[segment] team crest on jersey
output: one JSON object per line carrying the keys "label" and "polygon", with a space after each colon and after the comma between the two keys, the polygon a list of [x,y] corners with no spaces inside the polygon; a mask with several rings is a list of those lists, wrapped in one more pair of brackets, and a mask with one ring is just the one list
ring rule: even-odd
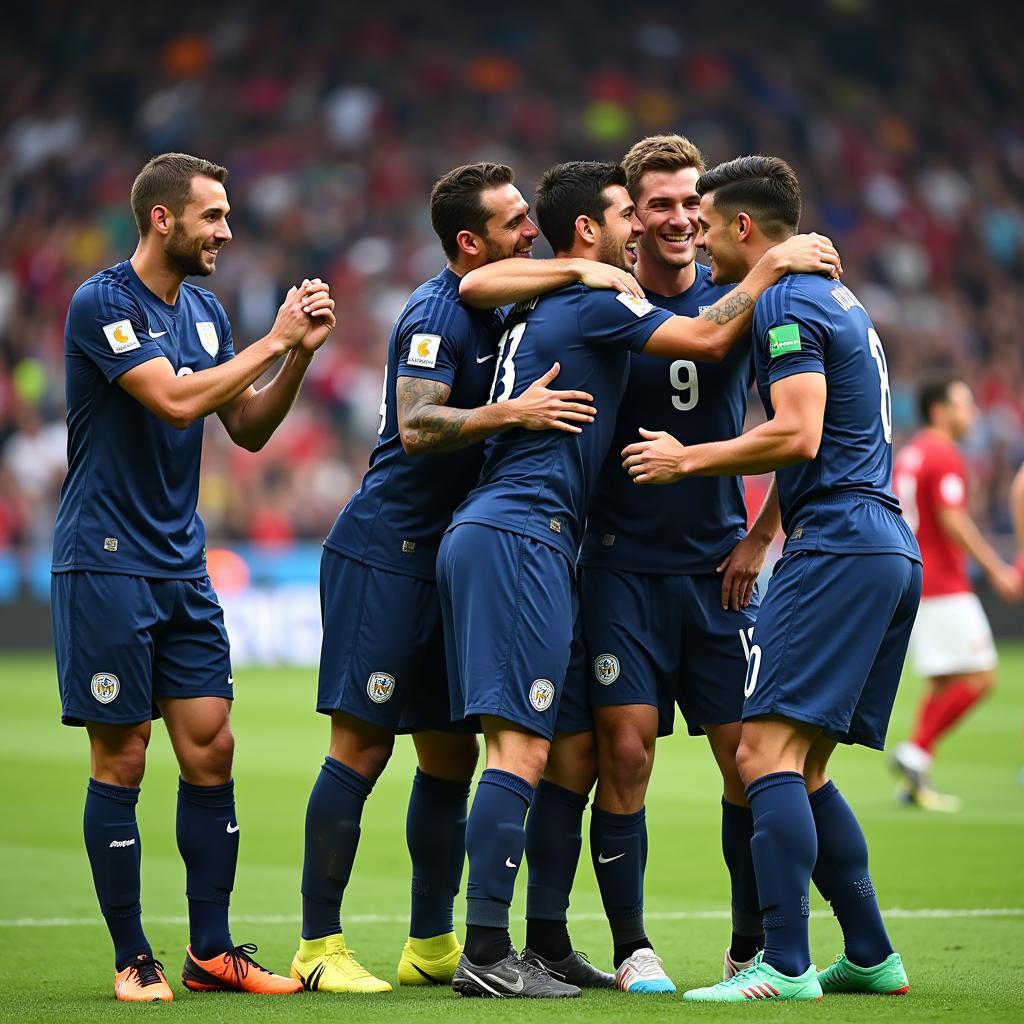
{"label": "team crest on jersey", "polygon": [[552,703],[555,691],[552,683],[546,679],[536,679],[531,683],[529,698],[530,702],[534,709],[540,712],[546,711]]}
{"label": "team crest on jersey", "polygon": [[141,347],[130,321],[125,319],[102,327],[112,351],[116,354],[120,354],[137,349]]}
{"label": "team crest on jersey", "polygon": [[373,672],[369,677],[367,685],[367,693],[371,700],[379,704],[384,703],[390,699],[395,689],[396,681],[392,675],[384,672]]}
{"label": "team crest on jersey", "polygon": [[117,676],[106,672],[95,673],[91,680],[90,689],[94,698],[102,704],[109,704],[118,696],[120,689],[120,683]]}
{"label": "team crest on jersey", "polygon": [[196,327],[200,342],[205,351],[212,357],[216,357],[219,350],[220,344],[215,324],[211,322],[196,322]]}
{"label": "team crest on jersey", "polygon": [[432,334],[414,334],[411,340],[409,352],[406,361],[408,365],[427,368],[435,368],[441,342],[441,336]]}
{"label": "team crest on jersey", "polygon": [[618,679],[620,672],[620,663],[618,658],[611,654],[606,653],[598,655],[594,662],[594,670],[597,681],[603,685],[610,685]]}

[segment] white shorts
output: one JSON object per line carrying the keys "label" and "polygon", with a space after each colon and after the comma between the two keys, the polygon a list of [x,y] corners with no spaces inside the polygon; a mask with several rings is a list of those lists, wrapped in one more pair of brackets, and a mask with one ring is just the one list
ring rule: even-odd
{"label": "white shorts", "polygon": [[990,626],[979,599],[972,591],[954,594],[922,598],[910,642],[910,655],[915,672],[923,678],[979,672],[994,669],[997,663],[997,655]]}

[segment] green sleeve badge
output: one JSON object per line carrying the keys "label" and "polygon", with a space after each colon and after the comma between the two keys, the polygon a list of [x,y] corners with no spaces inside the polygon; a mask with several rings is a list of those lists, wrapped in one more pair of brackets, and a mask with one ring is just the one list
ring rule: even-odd
{"label": "green sleeve badge", "polygon": [[786,323],[771,329],[768,331],[770,359],[801,350],[801,343],[798,325],[794,323]]}

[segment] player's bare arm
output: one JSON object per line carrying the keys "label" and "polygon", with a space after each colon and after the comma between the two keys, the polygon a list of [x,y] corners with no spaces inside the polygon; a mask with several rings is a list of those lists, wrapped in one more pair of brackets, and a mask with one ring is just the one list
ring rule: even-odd
{"label": "player's bare arm", "polygon": [[588,404],[593,396],[581,391],[554,391],[547,388],[561,369],[557,363],[517,398],[468,410],[453,408],[446,405],[451,389],[444,383],[401,375],[396,382],[399,428],[403,446],[409,454],[442,453],[457,450],[513,427],[535,430],[555,429],[578,434],[583,428],[577,424],[592,423],[597,410]]}
{"label": "player's bare arm", "polygon": [[253,453],[262,449],[291,408],[300,390],[302,381],[316,350],[322,346],[336,325],[335,306],[327,285],[319,279],[304,282],[300,289],[304,294],[302,309],[307,318],[307,328],[299,344],[288,352],[280,369],[271,382],[258,390],[251,385],[235,398],[216,410],[232,441]]}
{"label": "player's bare arm", "polygon": [[460,283],[460,298],[471,306],[490,309],[531,298],[570,284],[581,283],[588,287],[610,289],[642,298],[645,294],[636,279],[631,273],[609,264],[578,257],[542,259],[525,259],[513,257],[485,265],[465,274]]}
{"label": "player's bare arm", "polygon": [[1022,465],[1016,474],[1010,486],[1010,506],[1017,551],[1016,566],[1024,577],[1024,465]]}
{"label": "player's bare arm", "polygon": [[226,362],[214,367],[179,377],[167,358],[155,358],[130,369],[118,378],[118,383],[145,407],[177,429],[184,429],[196,421],[217,410],[243,393],[282,356],[298,346],[310,325],[310,317],[302,308],[307,299],[306,290],[294,287],[288,292],[269,333]]}
{"label": "player's bare arm", "polygon": [[824,374],[810,372],[796,374],[775,382],[771,388],[771,399],[775,414],[773,418],[734,439],[697,445],[684,446],[667,432],[641,429],[641,440],[622,449],[623,466],[637,484],[667,484],[691,475],[734,476],[769,472],[815,458],[821,441],[826,400],[826,383]]}
{"label": "player's bare arm", "polygon": [[666,321],[657,328],[643,349],[644,353],[669,358],[684,358],[715,362],[722,360],[750,327],[755,304],[760,295],[784,276],[791,273],[820,273],[837,278],[842,270],[838,253],[828,237],[813,233],[793,236],[767,250],[738,285],[697,318],[676,316]]}
{"label": "player's bare arm", "polygon": [[1024,584],[1019,573],[1004,561],[985,538],[967,511],[963,507],[940,505],[936,514],[940,526],[947,536],[982,567],[991,585],[1001,599],[1009,603],[1017,603],[1024,595]]}
{"label": "player's bare arm", "polygon": [[769,546],[781,527],[781,514],[776,482],[774,478],[757,517],[746,536],[740,540],[715,571],[723,574],[722,585],[722,608],[737,611],[749,605],[757,579],[763,567]]}

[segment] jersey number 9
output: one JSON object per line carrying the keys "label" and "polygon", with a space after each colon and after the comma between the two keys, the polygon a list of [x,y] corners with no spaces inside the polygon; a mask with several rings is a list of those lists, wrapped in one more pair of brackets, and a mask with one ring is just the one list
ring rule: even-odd
{"label": "jersey number 9", "polygon": [[696,364],[689,360],[675,360],[669,365],[670,386],[681,394],[671,396],[673,406],[677,411],[686,412],[692,410],[697,406],[699,399],[699,382]]}

